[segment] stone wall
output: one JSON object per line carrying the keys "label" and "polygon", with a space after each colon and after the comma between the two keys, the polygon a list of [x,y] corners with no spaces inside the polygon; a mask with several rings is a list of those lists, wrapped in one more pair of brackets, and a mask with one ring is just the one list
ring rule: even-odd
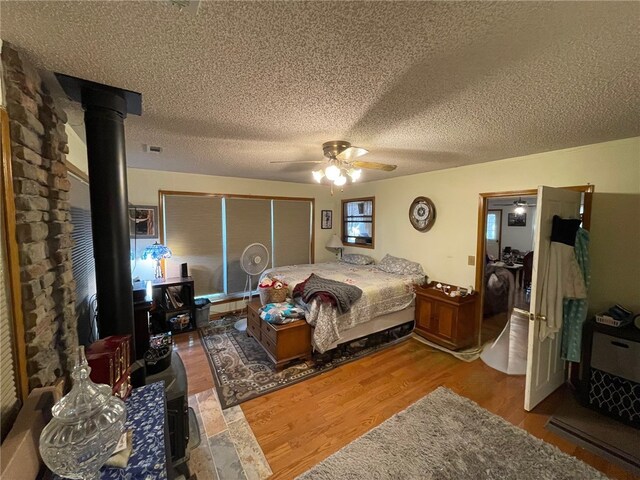
{"label": "stone wall", "polygon": [[16,232],[19,249],[29,388],[44,385],[69,371],[77,343],[77,323],[75,311],[75,285],[71,265],[72,229],[69,196],[70,183],[64,161],[68,148],[65,130],[66,116],[63,110],[57,107],[38,73],[21,52],[7,42],[3,42],[1,56],[5,88],[6,106],[9,115],[16,215]]}

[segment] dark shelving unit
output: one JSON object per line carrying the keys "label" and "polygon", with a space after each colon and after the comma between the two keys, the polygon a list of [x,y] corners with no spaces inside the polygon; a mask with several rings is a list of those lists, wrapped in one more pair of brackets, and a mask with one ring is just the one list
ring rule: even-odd
{"label": "dark shelving unit", "polygon": [[[196,330],[196,324],[195,319],[194,282],[192,277],[174,277],[176,278],[159,279],[152,281],[152,295],[154,307],[151,312],[152,322],[152,328],[159,331],[153,331],[154,334],[171,331],[173,333],[180,333]],[[183,328],[173,328],[169,320],[182,314],[189,314],[189,322],[187,326]]]}

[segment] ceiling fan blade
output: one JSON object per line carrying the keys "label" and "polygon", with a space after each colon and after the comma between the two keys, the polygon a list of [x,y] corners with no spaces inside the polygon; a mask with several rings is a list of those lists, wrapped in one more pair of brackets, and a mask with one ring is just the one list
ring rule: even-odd
{"label": "ceiling fan blade", "polygon": [[311,163],[315,164],[320,163],[322,163],[326,160],[315,160],[317,161],[311,160],[295,160],[293,161],[270,161],[271,164],[287,164],[296,163],[300,164],[305,163]]}
{"label": "ceiling fan blade", "polygon": [[374,162],[360,161],[353,161],[350,165],[357,168],[380,170],[389,172],[394,170],[398,167],[395,165],[386,164]]}
{"label": "ceiling fan blade", "polygon": [[368,150],[358,147],[350,146],[335,156],[337,159],[348,162],[354,159],[364,155],[368,153]]}

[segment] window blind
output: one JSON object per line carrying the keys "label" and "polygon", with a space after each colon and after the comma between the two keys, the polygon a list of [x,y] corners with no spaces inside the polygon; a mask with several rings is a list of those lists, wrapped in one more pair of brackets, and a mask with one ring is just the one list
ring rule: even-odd
{"label": "window blind", "polygon": [[373,200],[357,200],[353,201],[345,200],[343,204],[343,241],[346,243],[371,245],[373,237]]}
{"label": "window blind", "polygon": [[172,262],[188,264],[189,275],[193,277],[196,295],[202,295],[220,293],[224,292],[223,253],[222,206],[222,198],[213,196],[164,195],[164,242],[172,251]]}
{"label": "window blind", "polygon": [[[15,366],[14,345],[11,321],[12,315],[11,309],[10,288],[8,276],[8,268],[6,250],[5,228],[0,228],[0,360],[2,367],[0,371],[0,416],[1,420],[0,431],[1,438],[4,439],[14,420],[20,405],[17,392],[17,382]],[[4,225],[3,210],[0,204],[0,224]],[[4,193],[0,190],[0,198],[4,199]]]}
{"label": "window blind", "polygon": [[311,215],[311,202],[307,201],[273,200],[273,267],[277,266],[307,264],[311,262],[311,236],[312,232]]}
{"label": "window blind", "polygon": [[[231,294],[245,291],[245,286],[247,275],[240,267],[240,257],[245,248],[252,243],[262,243],[271,254],[272,250],[271,233],[271,199],[225,198],[225,205],[227,273],[227,293]],[[256,288],[258,279],[254,276],[252,288]],[[272,265],[270,258],[269,267]]]}
{"label": "window blind", "polygon": [[74,244],[72,251],[72,270],[76,284],[76,312],[78,320],[78,332],[79,342],[85,346],[98,339],[97,325],[94,321],[91,305],[91,301],[96,292],[95,265],[93,246],[90,199],[89,187],[87,183],[70,173],[69,177],[71,184],[69,200],[71,213],[71,222],[74,227],[72,233]]}

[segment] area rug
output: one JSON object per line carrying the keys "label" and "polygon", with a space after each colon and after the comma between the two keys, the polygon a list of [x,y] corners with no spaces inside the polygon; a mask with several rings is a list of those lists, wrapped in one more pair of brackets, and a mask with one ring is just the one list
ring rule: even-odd
{"label": "area rug", "polygon": [[606,479],[601,473],[579,460],[540,440],[464,398],[443,387],[439,388],[346,446],[298,478],[306,480],[343,479],[466,479],[571,480]]}
{"label": "area rug", "polygon": [[619,465],[640,479],[640,430],[585,407],[579,404],[573,396],[569,396],[548,421],[546,428],[555,433],[582,447]]}
{"label": "area rug", "polygon": [[353,341],[323,354],[314,354],[312,360],[298,362],[278,372],[258,342],[244,332],[237,331],[232,325],[238,318],[230,318],[211,323],[199,330],[204,347],[208,355],[209,361],[214,377],[216,390],[223,410],[254,398],[307,379],[410,338],[410,334],[413,329],[413,321],[363,339]]}

